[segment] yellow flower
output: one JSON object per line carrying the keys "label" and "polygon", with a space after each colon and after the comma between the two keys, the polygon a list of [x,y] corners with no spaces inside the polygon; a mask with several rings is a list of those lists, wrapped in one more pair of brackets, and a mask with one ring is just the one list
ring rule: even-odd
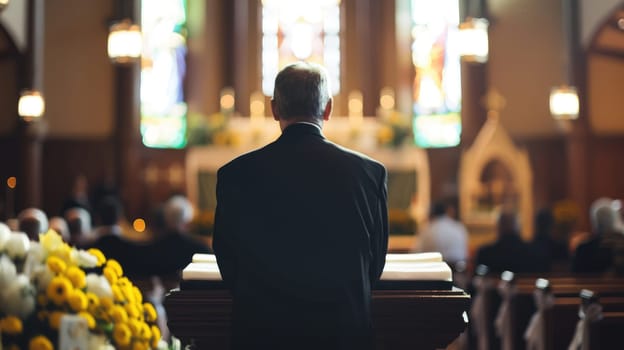
{"label": "yellow flower", "polygon": [[129,328],[126,324],[122,323],[119,323],[114,325],[113,332],[113,338],[116,344],[121,346],[125,346],[129,344],[131,339],[132,334]]}
{"label": "yellow flower", "polygon": [[47,260],[47,265],[50,270],[58,274],[64,272],[67,267],[67,264],[60,258],[56,256],[49,256]]}
{"label": "yellow flower", "polygon": [[139,334],[140,330],[140,322],[134,319],[128,319],[128,320],[127,324],[132,334]]}
{"label": "yellow flower", "polygon": [[121,277],[123,274],[123,270],[121,266],[117,261],[113,259],[109,259],[106,264],[107,269],[108,268],[112,268],[116,274],[117,277]]}
{"label": "yellow flower", "polygon": [[39,242],[42,247],[48,252],[52,252],[58,249],[63,243],[62,237],[54,230],[50,229],[45,234],[39,234]]}
{"label": "yellow flower", "polygon": [[115,305],[111,310],[111,317],[115,323],[126,323],[128,319],[128,315],[126,311],[123,307],[119,305]]}
{"label": "yellow flower", "polygon": [[54,348],[50,340],[46,337],[42,335],[37,335],[39,336],[36,336],[30,340],[28,349],[31,350],[53,350]]}
{"label": "yellow flower", "polygon": [[154,306],[150,303],[143,303],[145,318],[148,322],[155,322],[157,318],[157,312]]}
{"label": "yellow flower", "polygon": [[132,286],[132,282],[126,277],[120,277],[118,281],[118,285],[121,287],[128,287]]}
{"label": "yellow flower", "polygon": [[70,266],[65,272],[66,277],[71,281],[73,286],[76,288],[81,289],[85,287],[86,285],[86,277],[85,273],[82,269],[75,266]]}
{"label": "yellow flower", "polygon": [[55,330],[58,330],[60,326],[61,320],[61,318],[66,314],[60,311],[52,311],[49,315],[48,322],[51,328]]}
{"label": "yellow flower", "polygon": [[86,296],[88,303],[88,307],[89,312],[93,313],[96,308],[99,307],[100,304],[99,297],[95,294],[91,292],[88,292],[87,291]]}
{"label": "yellow flower", "polygon": [[53,278],[48,286],[46,293],[47,297],[51,300],[57,305],[62,305],[67,299],[68,294],[73,288],[71,283],[66,277],[62,276],[57,276]]}
{"label": "yellow flower", "polygon": [[157,326],[153,325],[151,327],[152,338],[151,336],[151,347],[153,348],[157,348],[158,344],[161,339],[162,335],[160,330]]}
{"label": "yellow flower", "polygon": [[23,326],[22,322],[18,317],[12,316],[8,316],[0,320],[0,333],[4,333],[12,335],[20,334],[23,330]]}
{"label": "yellow flower", "polygon": [[139,317],[141,314],[137,306],[133,304],[126,304],[125,307],[125,309],[129,317],[134,318],[139,318]]}
{"label": "yellow flower", "polygon": [[86,310],[88,306],[88,300],[85,294],[85,293],[78,289],[74,289],[68,296],[68,300],[67,300],[70,306],[73,311],[78,312]]}
{"label": "yellow flower", "polygon": [[116,283],[117,285],[118,276],[114,268],[110,267],[107,265],[103,270],[102,272],[104,276],[105,276],[107,280],[113,288],[117,287]]}
{"label": "yellow flower", "polygon": [[106,259],[103,253],[98,249],[94,248],[91,248],[87,250],[87,252],[95,256],[97,259],[98,260],[97,265],[98,267],[103,265],[106,261]]}
{"label": "yellow flower", "polygon": [[86,320],[88,325],[89,329],[94,329],[96,324],[94,318],[90,313],[82,311],[78,313],[78,315]]}
{"label": "yellow flower", "polygon": [[151,339],[152,335],[151,329],[149,325],[145,323],[141,323],[140,333],[139,334],[142,339]]}
{"label": "yellow flower", "polygon": [[136,341],[133,343],[132,350],[148,350],[149,348],[148,343],[145,341]]}
{"label": "yellow flower", "polygon": [[139,304],[143,302],[143,297],[141,292],[139,288],[135,286],[133,286],[132,289],[134,296],[134,300]]}
{"label": "yellow flower", "polygon": [[99,301],[100,305],[106,310],[110,309],[113,305],[114,304],[113,300],[109,297],[103,297],[99,299]]}
{"label": "yellow flower", "polygon": [[121,289],[118,285],[111,285],[111,289],[113,294],[113,297],[114,301],[119,302],[125,302],[126,300],[124,295]]}

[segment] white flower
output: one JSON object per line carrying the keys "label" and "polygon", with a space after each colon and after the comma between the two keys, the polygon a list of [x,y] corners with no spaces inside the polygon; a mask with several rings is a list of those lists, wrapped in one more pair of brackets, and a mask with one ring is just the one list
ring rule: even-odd
{"label": "white flower", "polygon": [[86,277],[86,288],[87,292],[91,292],[100,297],[111,297],[113,296],[111,287],[107,279],[103,276],[92,273],[89,273]]}
{"label": "white flower", "polygon": [[45,292],[50,282],[55,275],[48,267],[47,265],[37,265],[31,272],[31,279],[33,283],[37,290]]}
{"label": "white flower", "polygon": [[39,266],[43,264],[47,255],[42,246],[37,242],[30,242],[30,249],[28,250],[23,269],[23,274],[31,275],[33,270],[35,270]]}
{"label": "white flower", "polygon": [[0,256],[0,290],[4,289],[11,284],[17,275],[16,267],[11,259],[10,259],[5,255]]}
{"label": "white flower", "polygon": [[23,275],[18,275],[11,285],[6,288],[2,291],[2,303],[5,313],[9,315],[15,315],[23,319],[25,319],[34,311],[36,303],[36,289],[31,285],[27,276]]}
{"label": "white flower", "polygon": [[30,241],[26,233],[22,232],[12,232],[5,246],[5,250],[9,257],[13,259],[18,258],[25,258],[26,254],[30,247]]}
{"label": "white flower", "polygon": [[72,249],[71,254],[71,261],[77,265],[81,267],[88,268],[92,268],[96,267],[98,262],[97,257],[86,251],[82,250]]}
{"label": "white flower", "polygon": [[3,251],[6,244],[10,236],[11,232],[10,228],[5,224],[4,223],[0,223],[0,251]]}

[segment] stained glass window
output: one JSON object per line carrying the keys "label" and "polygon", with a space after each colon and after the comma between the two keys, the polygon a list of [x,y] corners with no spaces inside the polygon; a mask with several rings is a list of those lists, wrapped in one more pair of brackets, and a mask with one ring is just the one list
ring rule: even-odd
{"label": "stained glass window", "polygon": [[412,32],[412,61],[416,72],[413,84],[413,112],[414,118],[413,127],[416,144],[422,147],[449,147],[458,145],[460,141],[461,129],[461,86],[460,59],[457,42],[457,36],[459,20],[459,5],[458,0],[411,0]]}
{"label": "stained glass window", "polygon": [[280,69],[289,64],[301,60],[322,64],[328,69],[332,94],[337,95],[340,90],[340,42],[339,38],[340,28],[340,0],[262,0],[262,88],[265,95],[272,97],[275,77]]}
{"label": "stained glass window", "polygon": [[160,148],[183,148],[186,144],[186,123],[187,105],[184,100],[183,84],[186,68],[186,0],[144,0],[141,7],[141,23],[143,34],[143,43],[140,92],[141,106],[141,124],[140,129],[144,146]]}

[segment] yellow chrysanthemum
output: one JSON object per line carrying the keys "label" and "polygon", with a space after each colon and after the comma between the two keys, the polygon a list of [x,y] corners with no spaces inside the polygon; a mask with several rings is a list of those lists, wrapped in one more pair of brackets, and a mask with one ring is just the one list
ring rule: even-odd
{"label": "yellow chrysanthemum", "polygon": [[86,276],[84,271],[80,268],[76,266],[69,266],[65,272],[66,277],[71,281],[73,286],[76,288],[81,289],[85,287],[86,285]]}
{"label": "yellow chrysanthemum", "polygon": [[118,280],[118,276],[114,268],[108,266],[104,267],[102,273],[112,287],[118,287],[117,284]]}
{"label": "yellow chrysanthemum", "polygon": [[42,335],[40,335],[33,337],[30,341],[28,347],[29,350],[53,350],[54,348],[52,342],[46,337]]}
{"label": "yellow chrysanthemum", "polygon": [[78,312],[86,310],[88,306],[88,300],[85,294],[85,293],[78,289],[74,289],[68,296],[68,300],[67,300],[70,306],[73,311]]}
{"label": "yellow chrysanthemum", "polygon": [[132,334],[130,329],[127,325],[123,323],[115,324],[115,325],[113,329],[113,338],[116,344],[121,346],[125,346],[129,344],[131,339]]}
{"label": "yellow chrysanthemum", "polygon": [[134,300],[138,303],[140,304],[143,303],[143,297],[141,291],[138,287],[134,286],[132,286],[132,290],[134,295]]}
{"label": "yellow chrysanthemum", "polygon": [[151,331],[152,335],[150,343],[151,347],[155,349],[158,345],[161,339],[162,335],[161,331],[160,330],[156,325],[152,325],[151,327]]}
{"label": "yellow chrysanthemum", "polygon": [[151,329],[150,325],[149,325],[145,323],[141,323],[141,326],[139,336],[143,339],[151,339],[152,335]]}
{"label": "yellow chrysanthemum", "polygon": [[64,272],[67,267],[67,265],[64,260],[63,261],[60,257],[53,255],[48,257],[46,262],[49,269],[55,273],[58,274]]}
{"label": "yellow chrysanthemum", "polygon": [[99,297],[95,294],[91,292],[87,292],[86,295],[88,305],[87,307],[88,311],[93,313],[94,310],[99,307],[100,303]]}
{"label": "yellow chrysanthemum", "polygon": [[135,319],[128,319],[127,325],[129,328],[132,334],[139,334],[141,327],[141,323]]}
{"label": "yellow chrysanthemum", "polygon": [[22,321],[18,317],[12,316],[8,316],[0,320],[0,333],[5,333],[11,335],[16,335],[22,333],[23,327]]}
{"label": "yellow chrysanthemum", "polygon": [[135,304],[125,304],[125,309],[129,317],[137,319],[141,314],[138,308]]}
{"label": "yellow chrysanthemum", "polygon": [[110,309],[114,304],[113,300],[109,297],[101,297],[99,300],[100,305],[106,310]]}
{"label": "yellow chrysanthemum", "polygon": [[72,247],[67,244],[68,243],[64,243],[53,253],[68,263],[71,261],[71,257]]}
{"label": "yellow chrysanthemum", "polygon": [[126,299],[121,289],[118,285],[111,285],[111,288],[113,296],[114,301],[119,302],[121,303],[126,301]]}
{"label": "yellow chrysanthemum", "polygon": [[155,322],[157,318],[157,312],[154,306],[150,303],[144,303],[143,306],[145,318],[148,322]]}
{"label": "yellow chrysanthemum", "polygon": [[79,312],[78,315],[79,316],[83,318],[87,321],[88,328],[90,329],[94,329],[96,324],[94,317],[90,314],[90,313],[82,311],[84,312]]}
{"label": "yellow chrysanthemum", "polygon": [[61,320],[61,318],[66,314],[60,311],[52,311],[49,315],[48,319],[48,323],[51,328],[55,330],[58,330],[60,326]]}
{"label": "yellow chrysanthemum", "polygon": [[131,281],[126,277],[121,275],[117,282],[120,287],[130,287],[133,285]]}
{"label": "yellow chrysanthemum", "polygon": [[106,264],[107,269],[108,268],[112,268],[115,272],[117,276],[117,277],[121,277],[123,274],[123,270],[121,266],[117,261],[113,259],[109,259]]}
{"label": "yellow chrysanthemum", "polygon": [[106,264],[106,258],[102,252],[101,250],[95,248],[91,248],[86,251],[97,258],[97,262],[96,266],[102,266],[105,262]]}
{"label": "yellow chrysanthemum", "polygon": [[57,276],[52,279],[47,288],[46,293],[47,297],[51,300],[57,305],[62,305],[67,299],[68,295],[73,289],[71,282],[67,278],[63,276]]}
{"label": "yellow chrysanthemum", "polygon": [[132,350],[147,350],[149,349],[149,345],[147,341],[136,341],[133,343]]}
{"label": "yellow chrysanthemum", "polygon": [[111,313],[111,317],[115,323],[126,323],[128,319],[128,315],[126,311],[123,307],[124,306],[116,305],[111,309],[110,315]]}

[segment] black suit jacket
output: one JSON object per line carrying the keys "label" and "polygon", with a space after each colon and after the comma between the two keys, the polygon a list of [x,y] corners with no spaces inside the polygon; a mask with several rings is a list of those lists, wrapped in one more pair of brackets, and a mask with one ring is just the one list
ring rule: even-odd
{"label": "black suit jacket", "polygon": [[233,339],[235,347],[246,341],[248,346],[237,346],[243,348],[283,347],[301,348],[302,344],[292,345],[287,342],[304,339],[309,348],[353,348],[351,341],[371,336],[370,302],[372,285],[380,276],[384,266],[388,238],[386,169],[377,161],[329,142],[317,127],[307,124],[294,124],[285,129],[276,141],[260,149],[244,155],[223,166],[218,172],[217,201],[213,247],[223,279],[233,293]]}

